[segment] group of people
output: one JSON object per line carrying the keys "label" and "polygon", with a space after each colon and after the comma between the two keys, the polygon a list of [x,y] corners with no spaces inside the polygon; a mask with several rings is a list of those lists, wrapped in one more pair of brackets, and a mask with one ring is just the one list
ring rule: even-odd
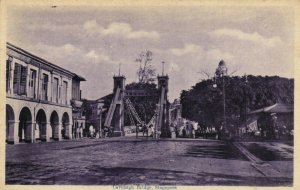
{"label": "group of people", "polygon": [[150,137],[154,137],[154,127],[151,123],[148,128],[146,124],[137,124],[136,131],[136,136],[138,136],[138,133],[141,132],[142,132],[143,137],[144,136],[146,135],[148,137],[149,135],[149,131],[150,133]]}
{"label": "group of people", "polygon": [[181,125],[171,125],[172,129],[173,127],[177,138],[179,137],[186,138],[196,138],[196,132],[198,129],[198,124],[196,123],[184,123]]}
{"label": "group of people", "polygon": [[[72,127],[72,139],[76,139],[84,137],[83,136],[83,127],[81,126],[79,127]],[[66,138],[66,132],[64,126],[61,130],[62,138]]]}
{"label": "group of people", "polygon": [[113,127],[105,127],[100,131],[101,130],[96,130],[96,128],[92,125],[90,125],[88,132],[88,136],[91,138],[99,138],[112,137],[114,132],[114,131]]}

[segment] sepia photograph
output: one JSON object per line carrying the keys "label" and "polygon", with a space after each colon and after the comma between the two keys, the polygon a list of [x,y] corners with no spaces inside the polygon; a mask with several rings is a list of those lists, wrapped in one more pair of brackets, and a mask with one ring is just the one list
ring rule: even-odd
{"label": "sepia photograph", "polygon": [[23,1],[1,1],[3,34],[2,77],[1,93],[4,99],[1,117],[3,154],[4,163],[3,174],[5,187],[48,185],[59,187],[70,186],[106,186],[112,189],[174,190],[182,186],[251,187],[295,187],[295,177],[294,146],[296,142],[294,136],[295,112],[296,41],[299,37],[296,28],[296,8],[300,1],[286,1],[275,1],[239,4],[231,5],[224,2],[213,6],[205,1],[155,1],[148,4],[144,1],[86,1],[82,3],[38,1],[28,4]]}

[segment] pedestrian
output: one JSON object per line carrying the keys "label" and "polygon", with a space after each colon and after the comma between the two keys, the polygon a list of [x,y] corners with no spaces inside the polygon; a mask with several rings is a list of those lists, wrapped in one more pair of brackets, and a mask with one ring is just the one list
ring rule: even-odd
{"label": "pedestrian", "polygon": [[74,133],[75,139],[77,139],[77,128],[79,127],[75,126]]}
{"label": "pedestrian", "polygon": [[94,132],[93,128],[95,128],[91,125],[90,124],[89,130],[90,134],[90,138],[93,138],[93,130]]}
{"label": "pedestrian", "polygon": [[80,127],[78,127],[77,130],[77,137],[80,138]]}
{"label": "pedestrian", "polygon": [[79,131],[80,136],[80,140],[83,136],[83,127],[81,125],[80,129],[80,133]]}
{"label": "pedestrian", "polygon": [[104,127],[104,137],[105,139],[108,135],[109,129],[108,127]]}
{"label": "pedestrian", "polygon": [[146,124],[143,124],[142,130],[143,132],[143,137],[146,132],[147,137],[148,135],[148,130]]}
{"label": "pedestrian", "polygon": [[150,134],[151,133],[150,135],[153,139],[154,137],[154,129],[153,125],[151,125],[149,126],[150,130]]}
{"label": "pedestrian", "polygon": [[184,126],[182,130],[182,134],[183,138],[186,138],[186,127]]}

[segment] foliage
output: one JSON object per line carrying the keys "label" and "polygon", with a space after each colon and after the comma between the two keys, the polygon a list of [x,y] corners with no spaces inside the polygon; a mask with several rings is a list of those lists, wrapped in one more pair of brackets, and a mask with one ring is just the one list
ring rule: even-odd
{"label": "foliage", "polygon": [[[246,84],[245,78],[236,76],[232,77],[224,76],[225,94],[226,116],[227,126],[232,125],[237,125],[245,120],[245,113],[253,110],[258,109],[278,103],[294,104],[294,80],[283,78],[276,76],[268,77],[256,76],[248,75],[248,81]],[[206,127],[209,126],[215,126],[217,127],[221,125],[223,121],[223,82],[222,77],[216,79],[217,88],[213,88],[214,80],[204,80],[198,83],[189,90],[183,90],[181,94],[182,113],[183,117],[192,120],[199,122],[200,126]]]}
{"label": "foliage", "polygon": [[[129,98],[136,110],[138,114],[142,121],[144,121],[146,118],[146,123],[148,123],[154,114],[156,107],[157,102],[158,104],[158,95],[154,96],[138,97],[131,97]],[[157,94],[156,84],[152,83],[133,83],[126,85],[126,90],[144,90],[155,91]],[[131,125],[131,123],[129,117],[129,111],[127,107],[125,105],[125,125]]]}
{"label": "foliage", "polygon": [[152,58],[153,53],[151,51],[147,50],[147,51],[144,52],[144,51],[139,54],[137,59],[135,61],[139,63],[140,65],[140,66],[137,72],[139,83],[149,83],[154,82],[155,78],[155,70],[152,66],[151,64]]}

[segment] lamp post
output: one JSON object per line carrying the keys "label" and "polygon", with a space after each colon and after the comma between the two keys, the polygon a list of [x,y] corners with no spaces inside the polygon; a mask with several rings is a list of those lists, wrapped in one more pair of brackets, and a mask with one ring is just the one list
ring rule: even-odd
{"label": "lamp post", "polygon": [[[222,88],[223,104],[223,121],[224,129],[226,129],[226,102],[225,85],[224,76],[228,75],[227,74],[227,68],[225,63],[222,59],[219,63],[217,70],[216,68],[215,78],[216,76],[218,77],[222,77]],[[213,87],[216,88],[217,86],[216,81],[214,81],[214,83]]]}
{"label": "lamp post", "polygon": [[98,134],[99,132],[99,138],[102,138],[102,108],[103,104],[102,103],[98,103],[97,105],[98,111],[99,125]]}
{"label": "lamp post", "polygon": [[146,112],[145,105],[142,105],[143,110],[144,114],[144,122],[142,123],[142,127],[143,135],[144,137],[144,132],[146,131],[143,131],[147,129],[144,128],[146,124]]}
{"label": "lamp post", "polygon": [[248,81],[246,73],[244,74],[245,78],[244,92],[245,104],[245,114],[244,112],[245,116],[245,123],[247,126],[247,94],[246,89]]}
{"label": "lamp post", "polygon": [[223,73],[222,75],[222,79],[223,93],[223,116],[224,122],[224,126],[225,130],[227,125],[226,124],[226,103],[225,98],[226,100],[225,90],[224,75]]}

